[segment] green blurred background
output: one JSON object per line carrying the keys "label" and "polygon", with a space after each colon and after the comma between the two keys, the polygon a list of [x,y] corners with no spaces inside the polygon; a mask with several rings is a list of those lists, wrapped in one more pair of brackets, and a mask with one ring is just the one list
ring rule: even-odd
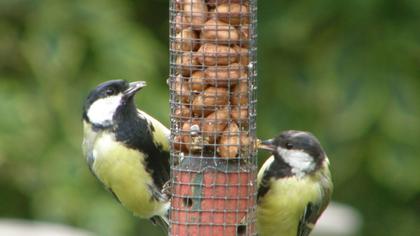
{"label": "green blurred background", "polygon": [[[358,209],[363,215],[362,235],[420,235],[420,0],[357,0],[347,1],[325,0],[309,1],[259,1],[258,102],[258,136],[268,138],[285,129],[297,129],[310,130],[319,137],[330,157],[335,184],[334,200],[346,203]],[[57,222],[88,229],[100,235],[164,235],[147,221],[137,219],[124,209],[103,189],[89,172],[81,153],[81,105],[88,91],[97,84],[108,79],[146,80],[150,85],[137,96],[137,102],[144,110],[168,124],[168,88],[165,82],[168,74],[168,0],[89,0],[0,0],[0,217],[17,218]],[[260,164],[265,159],[267,153],[260,153]]]}

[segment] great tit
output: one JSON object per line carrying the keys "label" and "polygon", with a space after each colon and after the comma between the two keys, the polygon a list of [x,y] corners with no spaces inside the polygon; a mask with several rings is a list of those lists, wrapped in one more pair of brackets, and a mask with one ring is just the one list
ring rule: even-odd
{"label": "great tit", "polygon": [[170,131],[161,123],[143,111],[137,109],[133,97],[141,89],[147,85],[144,81],[133,82],[129,83],[123,80],[112,80],[101,84],[91,91],[84,103],[83,114],[83,125],[84,129],[83,150],[89,167],[93,174],[97,177],[122,205],[141,218],[148,218],[166,228],[167,224],[167,212],[170,205],[168,197],[161,192],[164,185],[169,179],[169,139]]}
{"label": "great tit", "polygon": [[316,137],[308,132],[290,130],[283,132],[275,138],[260,142],[258,148],[268,150],[274,154],[264,163],[259,172],[257,178],[258,185],[257,204],[257,227],[259,236],[306,236],[310,233],[319,217],[327,206],[330,200],[333,188],[329,167],[329,161],[327,156]]}

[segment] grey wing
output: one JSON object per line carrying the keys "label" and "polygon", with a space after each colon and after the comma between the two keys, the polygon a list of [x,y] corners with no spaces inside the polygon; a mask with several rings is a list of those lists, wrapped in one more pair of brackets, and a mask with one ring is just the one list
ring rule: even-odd
{"label": "grey wing", "polygon": [[88,127],[84,127],[84,135],[82,145],[82,150],[87,162],[89,168],[92,173],[97,177],[93,171],[93,166],[95,159],[93,152],[95,142],[98,136],[98,133],[93,131]]}
{"label": "grey wing", "polygon": [[303,215],[299,223],[298,228],[298,232],[297,236],[308,236],[313,229],[318,219],[328,205],[330,201],[332,192],[332,188],[333,188],[329,171],[326,171],[325,175],[321,176],[321,183],[320,181],[321,189],[321,194],[319,199],[315,202],[309,202],[306,207]]}
{"label": "grey wing", "polygon": [[91,134],[87,137],[84,137],[82,144],[82,148],[84,156],[85,156],[88,167],[92,174],[97,178],[98,178],[94,172],[93,170],[93,166],[95,159],[94,155],[93,154],[93,145],[95,137],[95,136]]}
{"label": "grey wing", "polygon": [[301,219],[299,223],[298,230],[298,235],[296,236],[308,236],[314,227],[317,220],[320,215],[319,211],[320,211],[319,205],[316,205],[311,202],[306,206],[304,214]]}

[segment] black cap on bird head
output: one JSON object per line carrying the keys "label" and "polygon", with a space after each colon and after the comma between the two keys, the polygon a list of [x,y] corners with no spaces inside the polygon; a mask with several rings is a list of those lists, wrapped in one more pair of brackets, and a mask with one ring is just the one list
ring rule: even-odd
{"label": "black cap on bird head", "polygon": [[112,80],[103,83],[99,85],[94,89],[90,92],[84,104],[83,111],[83,119],[97,126],[108,126],[112,124],[112,119],[117,110],[122,106],[134,106],[133,96],[142,88],[146,86],[146,82],[142,81],[138,81],[130,83],[124,80]]}
{"label": "black cap on bird head", "polygon": [[[313,170],[315,170],[319,168],[325,158],[325,153],[321,146],[321,145],[317,138],[312,134],[308,132],[292,130],[282,132],[280,135],[279,135],[272,139],[261,141],[259,148],[271,151],[276,158],[282,158],[286,162],[293,165],[300,161],[305,162],[304,158],[312,158],[311,161],[315,163]],[[299,153],[308,155],[299,155]]]}

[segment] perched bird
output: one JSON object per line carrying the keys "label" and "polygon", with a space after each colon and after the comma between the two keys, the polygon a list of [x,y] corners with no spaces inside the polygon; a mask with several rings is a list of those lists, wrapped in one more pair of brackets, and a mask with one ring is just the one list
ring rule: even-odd
{"label": "perched bird", "polygon": [[259,144],[259,148],[271,151],[273,155],[267,159],[261,168],[258,174],[257,217],[257,225],[259,236],[306,236],[310,233],[319,217],[327,206],[330,200],[333,187],[329,167],[329,161],[327,156],[316,137],[307,132],[290,130],[283,132],[278,136],[273,139],[263,141]]}
{"label": "perched bird", "polygon": [[169,208],[169,198],[161,193],[163,186],[169,179],[169,137],[170,131],[158,121],[143,111],[137,109],[133,97],[140,89],[146,86],[146,82],[142,81],[129,83],[123,80],[112,80],[101,84],[91,91],[84,103],[83,114],[83,121],[84,133],[83,148],[90,170],[97,177],[122,205],[141,218],[149,218],[155,223],[167,227],[167,212]]}

